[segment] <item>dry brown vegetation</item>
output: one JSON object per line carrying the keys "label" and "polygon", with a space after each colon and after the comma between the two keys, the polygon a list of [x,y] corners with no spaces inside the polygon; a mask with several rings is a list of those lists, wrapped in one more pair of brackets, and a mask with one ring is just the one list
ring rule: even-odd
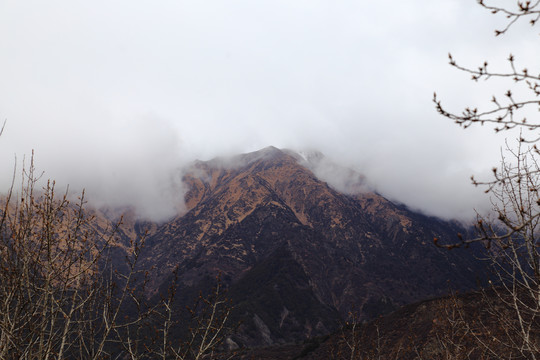
{"label": "dry brown vegetation", "polygon": [[[22,184],[18,193],[11,189],[2,202],[0,219],[0,359],[103,359],[107,358],[138,359],[192,359],[211,358],[212,353],[225,338],[230,307],[223,297],[219,282],[210,294],[200,297],[187,318],[192,320],[180,324],[172,306],[175,296],[174,283],[159,301],[150,301],[145,294],[147,271],[136,266],[144,241],[143,237],[126,246],[118,246],[115,234],[120,222],[104,230],[96,226],[95,219],[85,211],[84,192],[75,204],[69,201],[67,194],[57,195],[54,182],[48,181],[42,189],[36,190],[39,180],[32,162],[22,173]],[[184,336],[170,334],[173,327],[186,329]]]}

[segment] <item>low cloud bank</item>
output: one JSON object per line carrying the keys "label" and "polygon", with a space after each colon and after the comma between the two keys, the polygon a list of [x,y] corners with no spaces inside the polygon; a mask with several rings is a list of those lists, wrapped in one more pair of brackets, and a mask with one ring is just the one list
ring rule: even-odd
{"label": "low cloud bank", "polygon": [[[7,2],[0,13],[0,47],[6,56],[0,56],[0,120],[7,119],[6,133],[0,138],[0,190],[9,187],[15,153],[19,163],[35,149],[37,166],[62,186],[70,184],[73,194],[84,188],[96,204],[116,207],[134,206],[142,218],[165,219],[182,207],[181,168],[190,161],[250,152],[270,145],[297,150],[314,149],[366,178],[364,184],[390,198],[429,214],[450,218],[474,217],[474,209],[486,209],[487,197],[470,185],[469,176],[486,174],[498,161],[498,152],[505,134],[495,139],[487,128],[472,128],[464,132],[437,114],[431,101],[434,90],[452,111],[489,103],[492,93],[507,90],[505,86],[491,82],[470,83],[470,76],[447,66],[449,50],[462,65],[474,67],[486,60],[498,71],[508,65],[505,59],[511,51],[523,66],[540,57],[536,34],[528,27],[517,26],[503,37],[493,37],[493,30],[506,22],[467,0],[388,2],[328,1],[262,1],[240,0],[232,2],[211,1],[137,2],[120,1],[66,2],[55,0],[41,3]],[[316,175],[345,192],[352,191],[360,179],[346,176],[349,170],[333,168],[323,161],[312,168]]]}
{"label": "low cloud bank", "polygon": [[[66,137],[55,138],[54,144],[47,146],[40,146],[40,141],[34,149],[34,160],[37,174],[43,174],[37,188],[43,187],[47,179],[55,180],[58,194],[69,187],[69,194],[74,197],[80,195],[84,188],[89,205],[97,208],[104,207],[114,210],[133,208],[139,217],[155,221],[163,221],[181,211],[184,205],[183,200],[184,189],[181,180],[181,168],[191,159],[183,153],[180,138],[169,122],[150,116],[127,122],[113,122],[96,127],[91,127],[83,134],[78,132]],[[17,166],[15,188],[20,184],[20,173],[24,166],[28,167],[31,151],[22,149],[17,154],[17,161],[11,150],[18,147],[11,137],[22,129],[8,123],[5,132],[0,140],[0,157],[5,165],[0,177],[1,190],[5,192],[11,183],[13,172],[8,171],[11,164]]]}

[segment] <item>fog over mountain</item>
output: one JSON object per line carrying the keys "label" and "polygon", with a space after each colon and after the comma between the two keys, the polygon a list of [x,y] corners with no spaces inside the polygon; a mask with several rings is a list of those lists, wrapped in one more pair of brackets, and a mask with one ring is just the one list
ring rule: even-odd
{"label": "fog over mountain", "polygon": [[434,90],[453,110],[488,100],[498,84],[470,83],[469,76],[452,70],[447,63],[448,50],[459,60],[472,66],[487,58],[493,66],[501,66],[510,51],[519,59],[538,59],[540,54],[532,41],[530,29],[518,26],[502,39],[494,38],[492,30],[503,25],[505,19],[490,15],[468,0],[366,2],[348,0],[337,3],[329,0],[302,1],[159,1],[47,1],[5,1],[0,6],[0,119],[8,121],[0,143],[0,186],[4,191],[10,183],[15,154],[21,167],[22,158],[35,150],[37,167],[61,186],[68,184],[74,193],[84,188],[95,203],[114,207],[135,206],[140,216],[163,220],[183,207],[182,168],[196,159],[204,160],[252,151],[271,145],[298,151],[319,151],[329,159],[313,169],[317,175],[339,187],[349,184],[348,171],[336,171],[333,164],[352,169],[366,177],[366,185],[397,201],[427,213],[448,218],[467,218],[488,207],[487,196],[470,185],[469,175],[489,177],[490,169],[498,163],[499,149],[508,134],[495,136],[488,128],[474,128],[464,131],[437,114],[431,101]]}

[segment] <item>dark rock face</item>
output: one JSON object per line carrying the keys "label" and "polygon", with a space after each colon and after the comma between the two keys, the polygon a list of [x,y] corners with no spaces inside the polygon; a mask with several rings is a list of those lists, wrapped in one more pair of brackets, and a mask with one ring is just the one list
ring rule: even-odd
{"label": "dark rock face", "polygon": [[203,288],[209,278],[221,273],[235,307],[234,319],[242,321],[236,341],[244,345],[268,345],[290,342],[327,333],[338,326],[340,317],[344,318],[351,309],[360,310],[363,318],[367,319],[390,311],[398,306],[445,293],[450,287],[473,288],[481,268],[470,250],[443,251],[433,246],[433,238],[455,238],[455,234],[464,231],[453,224],[412,212],[387,200],[376,193],[365,192],[357,195],[342,194],[321,181],[291,152],[269,148],[230,159],[196,163],[184,178],[189,190],[186,195],[187,212],[156,229],[147,242],[141,266],[155,266],[157,271],[150,284],[156,292],[177,266],[179,271],[179,290]]}
{"label": "dark rock face", "polygon": [[[287,360],[366,359],[495,359],[525,358],[518,350],[507,346],[506,329],[500,318],[514,317],[512,309],[504,306],[498,296],[490,291],[486,292],[472,292],[426,300],[406,305],[391,313],[362,324],[356,323],[354,327],[351,323],[328,335],[307,339],[302,343],[283,345],[276,345],[239,351],[232,359],[237,360]],[[485,311],[495,307],[500,311]],[[354,355],[351,351],[350,345],[354,345]],[[538,328],[534,328],[533,333],[538,334]]]}

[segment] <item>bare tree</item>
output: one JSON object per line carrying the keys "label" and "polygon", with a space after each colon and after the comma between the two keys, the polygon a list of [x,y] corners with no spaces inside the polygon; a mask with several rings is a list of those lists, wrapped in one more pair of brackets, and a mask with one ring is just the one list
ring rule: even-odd
{"label": "bare tree", "polygon": [[[514,55],[510,54],[507,59],[509,68],[493,70],[488,64],[487,60],[476,67],[461,66],[449,53],[449,62],[451,66],[461,71],[471,74],[472,81],[487,80],[495,78],[506,80],[511,84],[505,92],[499,95],[491,94],[490,106],[480,108],[476,106],[468,106],[459,113],[452,112],[445,108],[434,93],[434,100],[437,111],[444,116],[454,121],[464,128],[477,124],[493,124],[496,132],[520,128],[530,131],[530,135],[526,134],[519,139],[524,142],[537,142],[540,138],[540,134],[536,133],[540,126],[540,122],[528,119],[529,112],[539,110],[540,100],[540,68],[531,68],[518,62]],[[503,14],[508,20],[508,24],[502,29],[494,31],[497,36],[505,34],[517,21],[528,20],[532,26],[536,26],[540,15],[540,1],[516,1],[514,6],[500,7],[488,5],[485,0],[477,0],[480,5],[494,14]],[[537,63],[532,64],[538,67]]]}
{"label": "bare tree", "polygon": [[187,336],[183,339],[175,339],[170,336],[171,330],[179,321],[175,317],[174,306],[175,282],[170,286],[168,297],[162,300],[157,319],[159,334],[155,347],[152,352],[153,358],[185,360],[189,359],[198,360],[203,358],[208,359],[213,359],[216,352],[219,359],[226,359],[234,357],[234,352],[227,353],[227,349],[219,348],[229,336],[232,328],[227,325],[232,308],[230,301],[226,298],[219,274],[216,278],[216,284],[207,296],[199,295],[193,306],[187,308],[190,320],[187,324]]}
{"label": "bare tree", "polygon": [[[479,241],[486,245],[486,258],[490,263],[493,275],[489,282],[489,288],[484,290],[484,301],[483,305],[492,318],[496,318],[504,331],[498,332],[495,343],[476,338],[481,345],[485,345],[490,351],[496,353],[502,351],[522,358],[533,359],[540,358],[540,255],[538,234],[540,222],[540,197],[538,191],[540,184],[540,165],[537,161],[537,152],[533,149],[524,149],[524,143],[519,141],[516,149],[507,148],[508,156],[504,156],[495,178],[489,185],[496,221],[479,218],[476,227],[478,237],[471,239],[463,239],[457,243],[443,246],[450,248]],[[480,323],[484,329],[483,333],[496,330],[482,319]]]}
{"label": "bare tree", "polygon": [[[493,169],[493,180],[479,181],[472,177],[473,185],[486,187],[486,192],[491,194],[495,219],[478,218],[476,225],[477,237],[468,240],[460,235],[457,243],[443,243],[435,238],[435,244],[450,249],[481,241],[487,248],[486,254],[493,267],[493,276],[489,281],[490,286],[485,292],[484,300],[487,311],[497,318],[504,331],[491,334],[491,342],[480,336],[474,337],[494,359],[503,352],[515,358],[540,359],[540,259],[538,234],[540,221],[540,167],[538,162],[539,150],[536,144],[540,139],[540,120],[533,118],[540,109],[540,69],[534,69],[522,64],[511,53],[507,59],[509,68],[493,70],[485,60],[478,68],[462,66],[449,54],[450,66],[470,74],[473,81],[486,80],[497,78],[508,81],[508,90],[499,95],[492,95],[490,105],[484,107],[470,106],[459,113],[453,112],[444,107],[435,93],[434,102],[438,112],[465,128],[476,125],[491,124],[496,132],[520,129],[516,147],[508,144],[499,167]],[[528,21],[534,27],[540,17],[540,1],[518,1],[502,6],[495,6],[490,2],[479,0],[479,5],[496,15],[504,15],[508,21],[504,27],[495,31],[496,36],[505,35],[517,22]],[[483,334],[494,330],[481,321]],[[539,66],[536,60],[533,65]],[[478,332],[472,331],[472,336]]]}
{"label": "bare tree", "polygon": [[159,357],[165,359],[194,359],[209,358],[228,333],[227,323],[230,307],[224,297],[220,282],[210,295],[200,297],[198,306],[192,310],[192,330],[187,340],[175,339],[168,331],[173,323],[178,322],[172,307],[175,294],[174,287],[159,301],[151,303],[145,295],[147,272],[136,265],[144,242],[144,237],[124,247],[125,255],[123,263],[119,265],[112,255],[119,246],[115,237],[121,221],[105,231],[97,229],[94,218],[85,211],[84,191],[76,203],[70,202],[66,193],[57,196],[54,182],[48,181],[41,191],[36,190],[40,176],[36,175],[32,157],[30,165],[22,171],[22,182],[20,193],[15,193],[13,186],[1,203],[0,216],[0,359],[92,359],[115,358],[143,359]]}

